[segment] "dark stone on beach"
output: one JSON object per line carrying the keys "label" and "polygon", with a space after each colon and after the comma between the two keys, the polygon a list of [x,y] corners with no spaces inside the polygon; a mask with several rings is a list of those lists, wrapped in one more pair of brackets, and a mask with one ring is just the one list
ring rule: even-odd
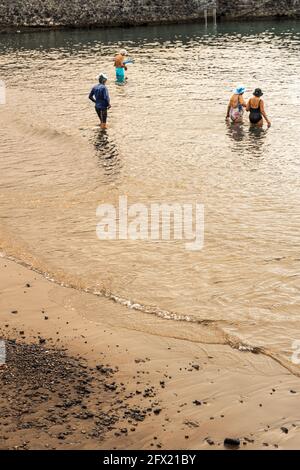
{"label": "dark stone on beach", "polygon": [[160,414],[162,410],[160,409],[157,409],[153,410],[153,412],[155,415],[159,415]]}
{"label": "dark stone on beach", "polygon": [[294,390],[290,390],[291,395],[292,394],[296,394],[297,392]]}
{"label": "dark stone on beach", "polygon": [[42,338],[39,338],[39,343],[41,344],[45,344],[46,343],[46,339]]}
{"label": "dark stone on beach", "polygon": [[198,364],[194,364],[193,366],[192,364],[192,368],[193,368],[198,371],[200,370],[200,366]]}
{"label": "dark stone on beach", "polygon": [[44,320],[49,320],[49,318],[50,317],[46,316],[45,315]]}
{"label": "dark stone on beach", "polygon": [[281,427],[281,431],[286,434],[290,433],[289,432],[289,430],[285,427]]}
{"label": "dark stone on beach", "polygon": [[226,438],[224,441],[224,445],[225,447],[236,448],[240,447],[240,439],[230,438]]}
{"label": "dark stone on beach", "polygon": [[117,385],[113,384],[105,384],[105,388],[110,391],[116,391],[117,389]]}
{"label": "dark stone on beach", "polygon": [[192,403],[197,406],[201,406],[203,404],[198,400],[196,400]]}
{"label": "dark stone on beach", "polygon": [[253,439],[251,439],[247,437],[245,437],[244,440],[248,443],[253,443],[256,441]]}
{"label": "dark stone on beach", "polygon": [[208,438],[207,437],[206,442],[211,446],[215,445],[215,443],[212,439]]}
{"label": "dark stone on beach", "polygon": [[31,286],[28,282],[25,287],[28,288],[32,287]]}
{"label": "dark stone on beach", "polygon": [[11,310],[11,314],[18,314],[18,311],[17,310],[13,310],[12,312]]}
{"label": "dark stone on beach", "polygon": [[104,365],[97,365],[96,368],[98,371],[105,375],[111,375],[115,372],[114,371],[112,368],[103,366]]}
{"label": "dark stone on beach", "polygon": [[124,418],[128,418],[129,417],[135,421],[137,422],[141,422],[145,420],[146,416],[146,412],[142,410],[136,408],[134,409],[130,409],[126,411],[125,412]]}

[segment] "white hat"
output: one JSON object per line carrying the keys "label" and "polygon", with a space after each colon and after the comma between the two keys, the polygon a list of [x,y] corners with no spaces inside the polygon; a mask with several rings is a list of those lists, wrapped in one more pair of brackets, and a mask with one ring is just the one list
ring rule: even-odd
{"label": "white hat", "polygon": [[106,81],[108,80],[108,76],[106,74],[102,73],[100,73],[99,78],[98,76],[99,81]]}
{"label": "white hat", "polygon": [[122,49],[120,52],[121,55],[126,56],[127,54],[127,50],[126,49]]}

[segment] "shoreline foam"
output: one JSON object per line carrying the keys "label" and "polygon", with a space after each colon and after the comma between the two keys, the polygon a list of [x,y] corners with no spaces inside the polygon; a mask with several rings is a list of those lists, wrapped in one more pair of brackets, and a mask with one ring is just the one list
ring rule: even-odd
{"label": "shoreline foam", "polygon": [[[161,448],[166,449],[198,449],[223,448],[223,440],[227,437],[240,437],[246,449],[273,448],[291,449],[299,447],[300,431],[300,415],[297,405],[300,388],[299,380],[270,358],[232,350],[229,346],[199,344],[123,328],[116,325],[112,327],[108,320],[119,310],[126,311],[123,307],[101,299],[101,313],[96,315],[97,321],[86,320],[94,312],[89,312],[88,294],[67,289],[49,282],[40,275],[6,259],[0,258],[1,306],[1,336],[31,343],[38,341],[39,337],[46,338],[46,345],[67,348],[69,354],[83,357],[91,368],[100,363],[111,364],[119,369],[115,380],[125,385],[133,405],[155,402],[161,411],[157,414],[149,413],[148,419],[140,424],[135,432],[122,434],[115,430],[107,433],[104,441],[98,444],[96,448],[141,449]],[[76,448],[94,448],[91,440],[85,434],[82,441]],[[74,296],[81,300],[86,307],[84,311],[74,308]],[[149,390],[152,386],[157,390],[154,398]],[[288,428],[288,435],[282,432],[281,427]],[[63,441],[64,448],[74,448]],[[196,406],[197,399],[202,405]],[[18,331],[22,331],[23,340]],[[36,445],[29,443],[29,448]]]}

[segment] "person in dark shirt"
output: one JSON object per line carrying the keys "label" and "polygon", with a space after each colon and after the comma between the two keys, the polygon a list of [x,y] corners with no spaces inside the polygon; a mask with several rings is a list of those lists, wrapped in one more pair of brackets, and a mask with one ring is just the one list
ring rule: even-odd
{"label": "person in dark shirt", "polygon": [[111,108],[109,92],[106,85],[108,78],[105,74],[101,73],[99,77],[99,84],[94,86],[89,95],[89,99],[95,104],[95,109],[100,120],[100,125],[101,129],[107,129],[107,121],[108,109]]}

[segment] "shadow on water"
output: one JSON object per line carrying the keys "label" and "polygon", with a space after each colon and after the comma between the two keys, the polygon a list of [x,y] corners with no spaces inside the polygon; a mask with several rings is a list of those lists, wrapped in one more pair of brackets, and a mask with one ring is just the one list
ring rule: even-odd
{"label": "shadow on water", "polygon": [[116,182],[121,173],[122,165],[121,159],[116,145],[110,137],[107,131],[97,130],[93,138],[93,144],[95,148],[96,152],[97,162],[100,167],[104,170],[104,178],[103,182],[108,183]]}
{"label": "shadow on water", "polygon": [[[233,141],[238,143],[243,141],[246,136],[245,130],[243,125],[239,123],[237,124],[238,123],[227,122],[227,127],[228,129],[227,134]],[[236,149],[233,150],[238,150],[238,146]]]}
{"label": "shadow on water", "polygon": [[264,150],[264,146],[267,134],[267,130],[263,128],[256,127],[250,126],[249,128],[247,145],[246,149],[246,153],[252,157],[257,158],[263,158],[265,155]]}
{"label": "shadow on water", "polygon": [[243,124],[227,123],[227,133],[228,137],[232,140],[233,144],[232,151],[244,157],[251,158],[260,158],[264,157],[264,146],[267,134],[267,130],[258,127],[250,126]]}

